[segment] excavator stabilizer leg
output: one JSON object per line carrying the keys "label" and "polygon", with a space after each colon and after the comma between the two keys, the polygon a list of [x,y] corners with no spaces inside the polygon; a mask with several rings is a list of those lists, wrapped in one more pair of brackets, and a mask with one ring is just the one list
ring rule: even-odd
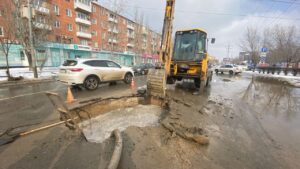
{"label": "excavator stabilizer leg", "polygon": [[165,69],[153,69],[149,70],[147,78],[147,92],[148,96],[151,96],[165,98],[166,92],[166,73]]}

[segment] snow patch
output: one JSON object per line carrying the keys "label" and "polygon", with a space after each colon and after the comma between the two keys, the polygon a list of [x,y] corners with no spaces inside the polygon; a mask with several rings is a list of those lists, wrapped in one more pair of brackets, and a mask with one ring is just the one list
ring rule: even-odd
{"label": "snow patch", "polygon": [[[33,71],[29,70],[29,68],[11,68],[10,71],[11,76],[14,77],[18,77],[22,76],[25,79],[34,79]],[[45,68],[41,71],[38,71],[38,74],[40,79],[47,78],[56,77],[58,75],[59,69],[60,68]],[[7,81],[6,73],[6,69],[1,69],[0,72],[0,81]]]}
{"label": "snow patch", "polygon": [[291,85],[296,87],[300,87],[300,77],[298,76],[293,76],[292,74],[284,75],[284,73],[280,73],[279,75],[277,74],[264,74],[256,72],[251,71],[247,71],[242,73],[252,74],[250,75],[255,75],[257,77],[269,78],[284,82],[286,82]]}

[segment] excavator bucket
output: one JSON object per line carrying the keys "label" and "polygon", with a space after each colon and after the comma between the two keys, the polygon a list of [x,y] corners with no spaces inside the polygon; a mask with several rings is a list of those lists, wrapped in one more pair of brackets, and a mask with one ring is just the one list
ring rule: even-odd
{"label": "excavator bucket", "polygon": [[148,96],[152,96],[156,97],[165,98],[166,92],[166,83],[167,75],[165,70],[163,69],[152,69],[150,70],[149,70],[147,78],[147,92]]}

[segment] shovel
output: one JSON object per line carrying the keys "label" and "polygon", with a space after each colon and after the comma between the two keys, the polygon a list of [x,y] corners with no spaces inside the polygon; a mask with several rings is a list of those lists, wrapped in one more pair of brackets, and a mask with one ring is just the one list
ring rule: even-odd
{"label": "shovel", "polygon": [[4,145],[9,144],[15,141],[19,138],[31,134],[44,130],[60,125],[65,123],[68,122],[72,121],[72,119],[70,119],[66,121],[62,121],[58,122],[45,126],[38,128],[23,132],[15,134],[16,135],[9,135],[4,133],[0,139],[0,146]]}

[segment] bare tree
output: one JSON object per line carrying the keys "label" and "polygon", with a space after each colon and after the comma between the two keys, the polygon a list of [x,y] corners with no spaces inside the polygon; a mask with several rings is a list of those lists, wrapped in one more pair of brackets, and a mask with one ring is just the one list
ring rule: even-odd
{"label": "bare tree", "polygon": [[288,27],[278,26],[278,25],[274,27],[273,31],[274,33],[275,51],[287,64],[287,68],[291,62],[296,62],[297,60],[297,55],[299,54],[299,50],[300,50],[299,44],[297,44],[297,38],[296,34],[297,32],[296,27],[292,26]]}
{"label": "bare tree", "polygon": [[[52,29],[51,25],[53,25],[53,15],[49,10],[48,12],[50,13],[46,14],[39,14],[38,11],[33,13],[35,14],[33,19],[32,20],[31,24],[34,30],[30,30],[30,28],[28,20],[28,15],[24,15],[23,11],[24,12],[29,7],[25,5],[28,3],[23,3],[26,1],[18,0],[13,0],[12,2],[14,6],[15,10],[13,12],[13,17],[11,21],[13,22],[16,28],[14,31],[14,34],[18,40],[22,45],[24,49],[24,51],[28,59],[29,64],[32,69],[33,67],[33,57],[35,57],[30,54],[35,52],[36,51],[31,52],[30,33],[30,31],[32,31],[33,39],[33,44],[34,48],[43,47],[48,40],[48,35],[51,33]],[[32,10],[38,10],[46,4],[46,0],[31,0],[30,3]]]}
{"label": "bare tree", "polygon": [[244,38],[241,42],[241,46],[242,50],[249,53],[253,64],[256,65],[258,63],[259,59],[259,52],[261,40],[261,38],[257,29],[252,27],[248,27],[245,34]]}
{"label": "bare tree", "polygon": [[[144,15],[143,13],[139,13],[139,12],[136,8],[135,15],[135,19],[134,17],[136,25],[135,30],[134,47],[134,52],[136,56],[136,57],[140,58],[142,56],[143,52],[143,32],[144,26],[143,28],[144,22]],[[140,61],[141,60],[137,61],[140,62]]]}
{"label": "bare tree", "polygon": [[9,55],[11,46],[16,42],[16,38],[14,34],[16,28],[14,22],[12,22],[13,20],[13,16],[11,12],[14,10],[12,4],[7,4],[5,8],[6,9],[2,9],[3,23],[3,31],[2,29],[3,36],[0,36],[0,39],[1,49],[5,56],[6,64],[6,73],[9,81],[13,79],[10,74]]}
{"label": "bare tree", "polygon": [[120,46],[115,44],[119,43],[125,39],[120,36],[128,32],[124,32],[127,31],[123,29],[119,29],[119,24],[123,24],[118,22],[121,22],[121,20],[119,20],[120,16],[123,12],[125,10],[125,6],[126,0],[113,0],[110,4],[111,13],[110,14],[109,18],[114,20],[110,22],[108,28],[110,30],[108,34],[109,44],[111,55],[112,58],[113,56],[113,52],[120,52],[121,50],[121,49],[117,47]]}

